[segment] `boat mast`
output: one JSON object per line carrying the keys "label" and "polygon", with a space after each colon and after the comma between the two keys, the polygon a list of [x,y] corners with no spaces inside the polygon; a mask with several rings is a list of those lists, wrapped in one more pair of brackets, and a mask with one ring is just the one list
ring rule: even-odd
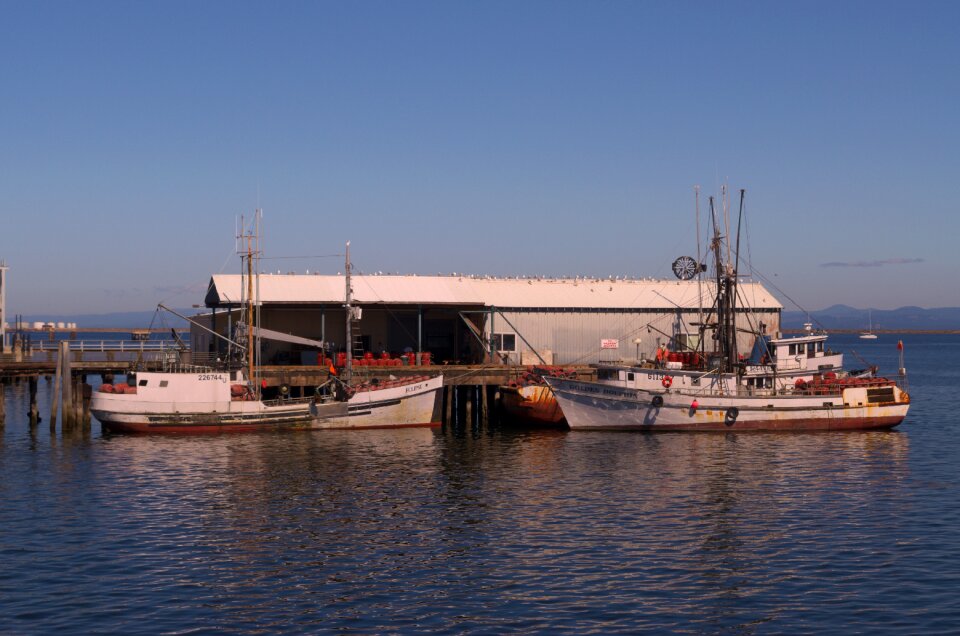
{"label": "boat mast", "polygon": [[734,264],[732,269],[729,273],[730,277],[729,282],[730,300],[729,304],[730,318],[730,340],[731,366],[740,364],[737,340],[736,309],[736,303],[738,295],[739,271],[739,261],[740,239],[743,213],[745,202],[745,189],[740,189],[740,202],[738,218],[736,229],[737,233],[734,254]]}
{"label": "boat mast", "polygon": [[698,339],[697,348],[701,354],[706,354],[705,348],[704,337],[705,332],[703,306],[703,268],[701,264],[704,256],[701,249],[699,199],[700,191],[700,187],[695,185],[695,217],[697,249],[697,255],[696,259],[697,267],[698,307]]}
{"label": "boat mast", "polygon": [[346,245],[345,270],[345,301],[346,333],[346,352],[345,381],[349,384],[352,378],[352,322],[353,318],[352,301],[351,268],[350,256],[349,255],[350,242],[348,241]]}
{"label": "boat mast", "polygon": [[[722,359],[721,370],[728,373],[734,369],[737,363],[736,331],[734,317],[734,300],[736,292],[736,273],[728,261],[723,258],[723,246],[724,238],[720,232],[720,227],[717,219],[714,198],[710,196],[711,217],[714,229],[711,247],[714,254],[716,274],[716,296],[717,324],[715,336],[719,349],[718,353]],[[725,226],[729,227],[729,222],[725,221]]]}
{"label": "boat mast", "polygon": [[[246,242],[245,253],[240,257],[246,260],[245,323],[247,340],[246,357],[247,377],[255,386],[255,390],[259,393],[259,385],[256,377],[257,349],[254,342],[255,334],[255,319],[259,313],[259,299],[254,297],[254,274],[259,275],[259,265],[255,266],[254,261],[259,255],[259,229],[262,210],[257,207],[249,229],[246,225],[245,220],[241,215],[241,234],[239,238]],[[256,285],[257,297],[259,294],[259,278]]]}
{"label": "boat mast", "polygon": [[247,326],[247,348],[248,378],[253,379],[254,364],[253,345],[253,277],[252,238],[249,232],[246,236],[247,242]]}

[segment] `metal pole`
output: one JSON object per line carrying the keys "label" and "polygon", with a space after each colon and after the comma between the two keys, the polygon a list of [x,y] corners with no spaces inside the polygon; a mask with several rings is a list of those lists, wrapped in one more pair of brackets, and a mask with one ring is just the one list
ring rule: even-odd
{"label": "metal pole", "polygon": [[345,380],[348,384],[352,379],[352,349],[353,345],[352,340],[352,300],[351,277],[351,266],[349,253],[350,241],[347,241],[346,246],[345,269],[345,293],[346,343],[346,363]]}
{"label": "metal pole", "polygon": [[494,317],[495,311],[495,307],[491,306],[489,314],[490,316],[489,327],[490,331],[489,342],[489,359],[492,364],[494,362],[495,350]]}
{"label": "metal pole", "polygon": [[423,305],[418,305],[418,331],[417,340],[418,364],[419,362],[419,354],[423,352],[422,341],[422,333],[423,311]]}

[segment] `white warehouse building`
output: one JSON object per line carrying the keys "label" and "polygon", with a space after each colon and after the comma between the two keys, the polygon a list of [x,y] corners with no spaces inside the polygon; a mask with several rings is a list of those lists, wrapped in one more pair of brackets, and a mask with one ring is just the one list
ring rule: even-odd
{"label": "white warehouse building", "polygon": [[[353,305],[360,309],[353,351],[430,352],[434,364],[452,363],[475,364],[486,362],[520,364],[584,364],[651,357],[660,344],[677,351],[697,349],[700,322],[710,323],[708,311],[714,297],[713,281],[579,278],[570,279],[500,278],[470,276],[352,275]],[[253,297],[259,301],[261,327],[327,343],[331,352],[346,351],[345,276],[339,275],[260,274]],[[755,333],[775,334],[779,331],[782,306],[760,283],[743,281],[738,285],[739,350],[750,351]],[[211,278],[204,305],[213,311],[200,319],[220,333],[228,333],[245,301],[246,278],[240,275],[216,275]],[[316,364],[306,345],[264,342],[263,364]],[[192,336],[194,352],[219,352],[225,345],[194,326]],[[709,327],[703,336],[711,350]]]}

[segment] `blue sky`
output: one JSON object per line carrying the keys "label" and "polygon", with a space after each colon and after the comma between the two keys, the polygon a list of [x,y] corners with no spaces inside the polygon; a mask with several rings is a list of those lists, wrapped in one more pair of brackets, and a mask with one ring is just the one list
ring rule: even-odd
{"label": "blue sky", "polygon": [[704,200],[724,183],[747,190],[748,252],[753,267],[808,310],[839,303],[875,308],[960,306],[960,216],[958,212],[960,65],[960,3],[814,2],[40,2],[0,1],[0,257],[9,264],[8,313],[92,313],[150,309],[161,300],[181,307],[200,302],[211,273],[240,271],[233,253],[235,218],[262,206],[267,257],[311,256],[264,261],[269,270],[335,272],[343,268],[337,255],[350,239],[355,266],[366,272],[666,276],[673,258],[696,252],[693,187],[700,184]]}

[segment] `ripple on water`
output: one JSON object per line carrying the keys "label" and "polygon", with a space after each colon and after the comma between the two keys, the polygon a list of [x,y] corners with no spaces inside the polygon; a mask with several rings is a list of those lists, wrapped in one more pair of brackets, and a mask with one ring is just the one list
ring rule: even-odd
{"label": "ripple on water", "polygon": [[[829,631],[890,632],[954,631],[960,612],[954,591],[960,587],[956,444],[941,405],[922,401],[901,433],[654,435],[496,431],[486,434],[421,431],[329,432],[189,438],[30,435],[25,423],[9,423],[0,447],[0,495],[4,502],[0,532],[0,630],[11,632],[89,631],[366,632],[434,631],[635,633],[642,630],[762,633]],[[8,413],[24,406],[16,396],[7,400]]]}

